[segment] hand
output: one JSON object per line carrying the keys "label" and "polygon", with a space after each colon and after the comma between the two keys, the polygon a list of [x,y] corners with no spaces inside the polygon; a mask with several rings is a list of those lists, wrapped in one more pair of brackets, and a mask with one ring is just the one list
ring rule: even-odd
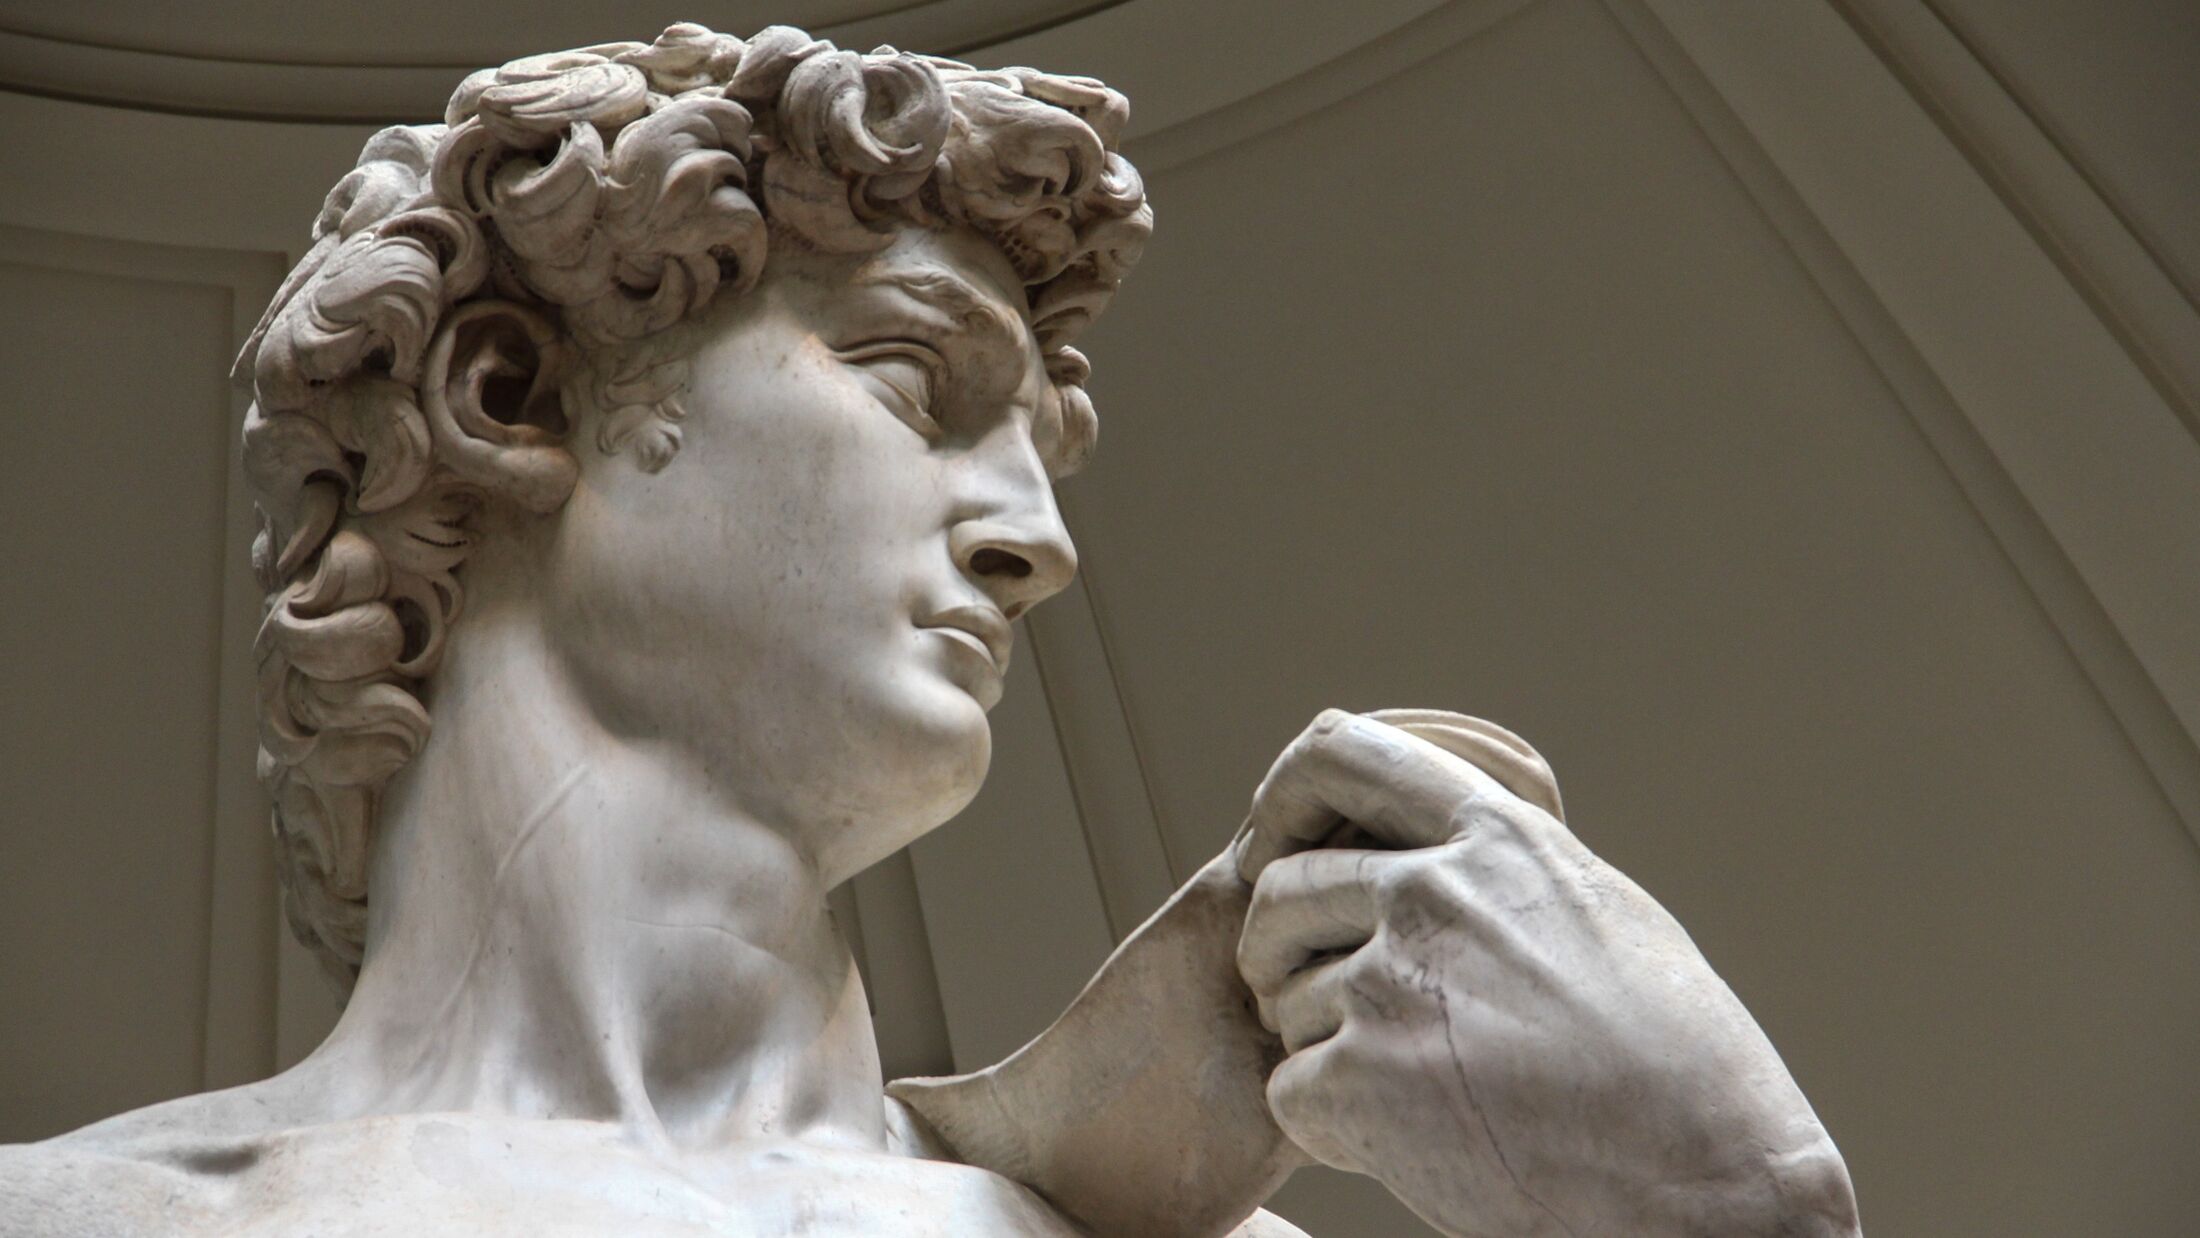
{"label": "hand", "polygon": [[1563,824],[1547,768],[1524,743],[1485,722],[1426,711],[1369,716],[1327,711],[1283,753],[1259,789],[1237,848],[1240,874],[1255,887],[1239,948],[1239,969],[1289,1055],[1268,1080],[1267,1097],[1279,1127],[1309,1154],[1331,1165],[1377,1177],[1428,1222],[1451,1234],[1859,1234],[1846,1167],[1768,1040],[1673,918],[1634,883],[1591,853]]}

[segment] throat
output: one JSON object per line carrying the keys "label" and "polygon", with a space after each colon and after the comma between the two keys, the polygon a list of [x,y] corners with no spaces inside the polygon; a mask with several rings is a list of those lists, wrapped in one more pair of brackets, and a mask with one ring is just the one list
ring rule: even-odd
{"label": "throat", "polygon": [[[640,1129],[683,1147],[761,1137],[787,1137],[863,1147],[881,1146],[882,1079],[866,999],[853,962],[817,891],[795,915],[722,917],[704,906],[675,904],[623,914],[621,928],[605,934],[629,983],[615,1000],[615,1015],[631,1033],[631,1051],[618,1050],[605,1065],[629,1124],[644,1114]],[[617,1044],[615,1028],[599,1029],[599,1044]]]}
{"label": "throat", "polygon": [[[865,996],[814,865],[778,828],[743,815],[670,763],[602,736],[555,757],[541,749],[562,738],[521,728],[498,745],[429,746],[408,778],[393,786],[376,844],[368,953],[358,984],[335,1034],[299,1071],[340,1117],[440,1112],[611,1122],[644,1148],[683,1155],[770,1137],[873,1150],[884,1146],[880,1069]],[[549,785],[515,776],[522,769],[566,771]]]}

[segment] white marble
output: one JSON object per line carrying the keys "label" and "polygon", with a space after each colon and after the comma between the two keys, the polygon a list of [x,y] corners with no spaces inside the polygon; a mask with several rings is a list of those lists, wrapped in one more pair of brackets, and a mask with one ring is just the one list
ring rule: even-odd
{"label": "white marble", "polygon": [[262,516],[261,773],[274,798],[289,919],[351,995],[335,1033],[300,1066],[262,1083],[150,1107],[38,1145],[0,1150],[0,1229],[10,1234],[1290,1235],[1258,1205],[1309,1158],[1376,1177],[1444,1233],[1856,1233],[1843,1164],[1764,1036],[1667,914],[1567,832],[1550,772],[1527,744],[1489,724],[1433,710],[1324,715],[1278,759],[1236,841],[1122,946],[1059,1022],[1003,1064],[963,1079],[883,1082],[860,983],[825,891],[955,815],[984,778],[1014,618],[1067,584],[1077,564],[1050,487],[1090,452],[1096,427],[1074,341],[1135,260],[1151,223],[1137,174],[1115,151],[1127,105],[1097,81],[834,48],[782,27],[744,41],[681,25],[656,40],[527,59],[466,79],[442,124],[377,134],[315,224],[315,241],[238,362],[256,397],[243,451]]}

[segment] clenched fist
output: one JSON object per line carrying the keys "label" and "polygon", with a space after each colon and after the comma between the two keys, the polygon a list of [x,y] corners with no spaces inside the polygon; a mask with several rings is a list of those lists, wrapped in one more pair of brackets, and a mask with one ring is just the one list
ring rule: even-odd
{"label": "clenched fist", "polygon": [[1762,1031],[1672,917],[1631,880],[1596,857],[1565,827],[1548,769],[1527,744],[1486,722],[1433,711],[1391,711],[1365,716],[1326,711],[1283,754],[1259,789],[1235,850],[1239,874],[1254,887],[1239,946],[1238,967],[1288,1054],[1266,1088],[1275,1122],[1306,1152],[1327,1164],[1375,1176],[1432,1225],[1452,1235],[1838,1235],[1859,1233],[1852,1189],[1839,1154]]}

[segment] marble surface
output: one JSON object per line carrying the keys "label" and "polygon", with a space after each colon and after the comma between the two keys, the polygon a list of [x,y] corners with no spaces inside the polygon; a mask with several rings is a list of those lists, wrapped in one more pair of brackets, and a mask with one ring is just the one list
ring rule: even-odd
{"label": "marble surface", "polygon": [[262,517],[261,774],[274,797],[290,922],[351,994],[342,1022],[315,1055],[272,1080],[132,1112],[43,1144],[0,1150],[0,1217],[9,1233],[1291,1234],[1258,1205],[1309,1160],[1371,1175],[1444,1233],[1857,1233],[1842,1160],[1764,1036],[1668,914],[1573,838],[1542,758],[1504,729],[1444,711],[1325,712],[1278,759],[1235,842],[1124,943],[1058,1023],[997,1067],[958,1079],[883,1081],[858,974],[826,908],[826,890],[954,816],[983,780],[1014,618],[1066,585],[1077,562],[1050,488],[1090,453],[1097,427],[1075,341],[1135,261],[1152,222],[1136,172],[1115,152],[1128,105],[1094,80],[836,48],[784,27],[742,41],[683,24],[654,40],[530,58],[467,78],[442,124],[385,130],[328,198],[314,241],[238,362],[256,397],[243,451]]}

